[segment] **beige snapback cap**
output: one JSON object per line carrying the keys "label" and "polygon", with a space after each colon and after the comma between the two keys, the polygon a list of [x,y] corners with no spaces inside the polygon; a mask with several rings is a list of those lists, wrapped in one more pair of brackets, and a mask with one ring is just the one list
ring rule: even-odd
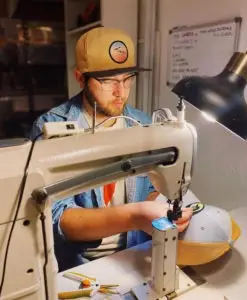
{"label": "beige snapback cap", "polygon": [[82,74],[94,77],[99,77],[110,76],[122,73],[133,72],[147,71],[151,69],[137,67],[135,60],[135,51],[133,42],[130,36],[122,30],[111,28],[99,27],[90,30],[84,34],[78,39],[75,50],[76,66],[77,68]]}

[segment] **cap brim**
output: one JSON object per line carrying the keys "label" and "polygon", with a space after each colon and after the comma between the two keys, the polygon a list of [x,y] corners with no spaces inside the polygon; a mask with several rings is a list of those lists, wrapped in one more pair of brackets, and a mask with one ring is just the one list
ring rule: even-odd
{"label": "cap brim", "polygon": [[115,69],[100,71],[88,72],[82,73],[86,76],[91,77],[101,77],[112,76],[125,73],[138,73],[144,71],[151,71],[151,69],[145,68],[143,68],[135,66],[136,67],[120,68]]}

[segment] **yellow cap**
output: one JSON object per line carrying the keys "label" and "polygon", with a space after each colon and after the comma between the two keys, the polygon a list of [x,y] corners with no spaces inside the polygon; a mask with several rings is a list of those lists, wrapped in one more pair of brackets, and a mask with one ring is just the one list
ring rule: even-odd
{"label": "yellow cap", "polygon": [[99,76],[97,77],[109,76],[129,72],[135,72],[144,71],[150,69],[138,68],[135,62],[135,51],[133,42],[129,35],[121,30],[111,28],[99,27],[91,30],[82,35],[77,42],[75,50],[76,64],[78,70],[82,73],[89,76]]}

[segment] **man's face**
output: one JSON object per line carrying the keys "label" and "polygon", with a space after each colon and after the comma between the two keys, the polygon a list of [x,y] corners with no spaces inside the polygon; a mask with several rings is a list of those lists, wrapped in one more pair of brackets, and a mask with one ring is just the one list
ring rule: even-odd
{"label": "man's face", "polygon": [[97,113],[108,117],[121,115],[129,96],[131,86],[133,83],[134,78],[133,74],[126,73],[124,74],[108,77],[90,78],[88,82],[85,90],[85,94],[90,105],[94,108],[94,101],[97,105]]}

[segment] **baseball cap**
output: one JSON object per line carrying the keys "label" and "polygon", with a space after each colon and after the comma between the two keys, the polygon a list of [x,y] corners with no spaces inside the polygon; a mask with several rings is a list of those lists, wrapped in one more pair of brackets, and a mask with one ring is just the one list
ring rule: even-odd
{"label": "baseball cap", "polygon": [[78,70],[85,75],[101,77],[107,76],[111,76],[124,73],[146,71],[151,69],[141,68],[136,65],[135,58],[135,50],[133,42],[130,36],[122,30],[111,28],[101,27],[97,27],[83,34],[78,40],[76,44],[75,51],[76,65]]}
{"label": "baseball cap", "polygon": [[178,265],[200,265],[208,263],[217,259],[233,248],[235,241],[239,238],[241,231],[239,227],[235,221],[227,211],[218,207],[201,203],[197,201],[184,201],[184,205],[194,208],[196,212],[193,216],[187,229],[183,232],[179,234],[178,249]]}
{"label": "baseball cap", "polygon": [[[241,229],[232,217],[229,212],[216,206],[203,203],[195,196],[191,190],[188,190],[183,199],[183,206],[192,208],[194,213],[186,230],[178,234],[178,245],[177,264],[181,266],[193,266],[202,265],[214,261],[222,256],[234,247],[234,243],[237,241],[241,234]],[[159,196],[157,201],[166,203],[167,199],[163,196]]]}

